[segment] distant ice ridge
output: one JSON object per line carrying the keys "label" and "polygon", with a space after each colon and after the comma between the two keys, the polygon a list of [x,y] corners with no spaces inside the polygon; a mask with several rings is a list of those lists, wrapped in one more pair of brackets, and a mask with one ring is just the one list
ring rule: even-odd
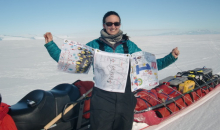
{"label": "distant ice ridge", "polygon": [[[43,34],[42,36],[38,35],[0,35],[0,41],[7,40],[37,40],[44,39]],[[60,35],[57,36],[53,35],[53,39],[72,39],[75,37],[71,36],[64,35],[58,36]]]}
{"label": "distant ice ridge", "polygon": [[[140,29],[138,32],[134,30],[126,31],[124,32],[129,32],[129,34],[133,34],[135,36],[139,34],[140,34],[140,36],[144,35],[145,36],[155,36],[172,35],[198,35],[215,34],[220,34],[220,31],[214,31],[206,29],[201,30],[187,31],[167,31],[158,32],[155,30],[144,30],[140,31]],[[24,35],[2,35],[1,33],[0,37],[0,41],[7,40],[33,40],[44,39],[43,34],[41,35],[30,34]],[[85,33],[73,33],[75,34],[67,35],[53,35],[53,39],[65,39],[72,40],[78,38],[90,37],[95,38],[99,36],[99,34],[92,36],[93,33],[88,34],[88,35]],[[83,40],[82,38],[81,40]]]}
{"label": "distant ice ridge", "polygon": [[70,40],[76,38],[74,36],[62,35],[53,35],[53,39],[65,39]]}
{"label": "distant ice ridge", "polygon": [[31,35],[14,35],[16,36],[12,35],[0,35],[0,40],[33,40],[40,39],[44,39],[43,36]]}
{"label": "distant ice ridge", "polygon": [[212,34],[220,34],[220,32],[218,31],[213,31],[205,29],[201,30],[190,31],[180,32],[169,32],[158,34],[159,35],[197,35]]}

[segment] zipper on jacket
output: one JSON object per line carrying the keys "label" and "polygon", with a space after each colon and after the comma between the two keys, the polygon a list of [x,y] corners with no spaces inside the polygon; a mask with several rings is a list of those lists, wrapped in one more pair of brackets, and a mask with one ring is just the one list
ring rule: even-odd
{"label": "zipper on jacket", "polygon": [[122,42],[120,42],[117,46],[112,48],[114,53],[115,53],[115,51],[118,46],[122,45],[122,49],[123,47]]}

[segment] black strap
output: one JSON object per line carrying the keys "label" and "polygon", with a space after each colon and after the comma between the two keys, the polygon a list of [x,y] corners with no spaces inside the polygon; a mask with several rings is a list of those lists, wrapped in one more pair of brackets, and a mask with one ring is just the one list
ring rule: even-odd
{"label": "black strap", "polygon": [[126,43],[127,42],[122,43],[123,45],[124,53],[127,54],[129,53],[128,47]]}
{"label": "black strap", "polygon": [[103,42],[102,44],[100,40],[97,40],[99,45],[99,49],[102,51],[105,51],[104,46]]}
{"label": "black strap", "polygon": [[[128,47],[125,41],[124,43],[123,41],[122,46],[123,44],[124,54],[128,54],[129,52]],[[99,48],[101,51],[105,51],[104,46],[104,44],[99,40],[97,40],[98,44],[99,44]]]}

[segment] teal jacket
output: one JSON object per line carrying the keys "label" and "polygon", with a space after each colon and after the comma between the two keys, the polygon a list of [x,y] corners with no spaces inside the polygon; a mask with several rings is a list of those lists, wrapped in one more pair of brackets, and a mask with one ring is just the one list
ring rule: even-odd
{"label": "teal jacket", "polygon": [[[45,44],[45,46],[47,49],[50,55],[54,60],[58,62],[59,60],[60,55],[61,51],[57,45],[52,41],[48,42],[50,43]],[[159,59],[157,59],[157,64],[158,70],[160,70],[168,66],[176,61],[175,57],[171,53],[169,54],[163,58]],[[103,42],[106,53],[107,52],[124,53],[123,45],[119,44],[114,47],[111,47],[105,43]],[[137,52],[142,50],[136,46],[138,45],[129,40],[125,41],[121,41],[123,42],[126,42],[127,45],[129,50],[129,54],[130,54]],[[86,44],[86,45],[96,49],[99,49],[99,45],[97,41],[100,39],[96,39],[92,41]]]}

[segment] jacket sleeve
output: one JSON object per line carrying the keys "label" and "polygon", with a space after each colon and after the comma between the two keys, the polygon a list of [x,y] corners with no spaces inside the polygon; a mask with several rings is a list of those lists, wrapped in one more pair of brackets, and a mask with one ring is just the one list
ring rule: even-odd
{"label": "jacket sleeve", "polygon": [[57,62],[59,61],[59,59],[61,51],[57,45],[52,41],[51,41],[43,46],[47,47],[46,48],[51,57]]}
{"label": "jacket sleeve", "polygon": [[91,41],[86,44],[86,45],[92,47],[94,41]]}
{"label": "jacket sleeve", "polygon": [[99,49],[99,44],[97,42],[98,39],[95,39],[95,40],[88,42],[86,45],[91,47],[95,49]]}
{"label": "jacket sleeve", "polygon": [[157,64],[158,70],[161,70],[173,63],[177,60],[172,54],[171,52],[170,54],[169,54],[163,58],[157,59]]}
{"label": "jacket sleeve", "polygon": [[[157,59],[157,64],[158,70],[161,70],[173,63],[178,59],[174,59],[176,58],[171,54],[173,53],[171,53],[169,54],[163,58]],[[136,44],[129,40],[127,44],[129,48],[129,53],[131,54],[142,50],[139,48],[138,47]]]}

